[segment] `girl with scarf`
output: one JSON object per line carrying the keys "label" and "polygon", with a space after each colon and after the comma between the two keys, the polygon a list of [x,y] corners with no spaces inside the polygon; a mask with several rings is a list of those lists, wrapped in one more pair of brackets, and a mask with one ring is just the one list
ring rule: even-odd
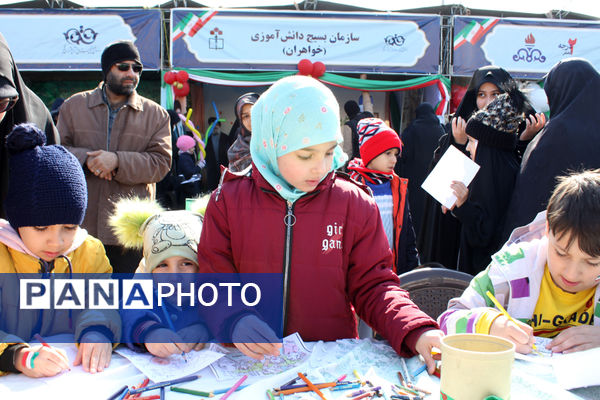
{"label": "girl with scarf", "polygon": [[407,193],[408,180],[400,177],[394,173],[394,168],[402,148],[402,143],[396,132],[386,125],[380,118],[366,118],[359,121],[357,125],[361,158],[356,158],[349,163],[348,169],[352,178],[368,186],[372,191],[377,204],[387,238],[394,257],[394,271],[398,274],[409,271],[419,265],[418,253],[416,248],[414,232]]}
{"label": "girl with scarf", "polygon": [[[472,77],[468,88],[450,124],[446,127],[449,132],[440,138],[439,145],[433,155],[430,170],[434,167],[451,144],[466,154],[467,137],[465,131],[466,123],[473,113],[484,108],[488,104],[497,96],[508,91],[517,85],[509,73],[500,67],[492,66],[486,66],[475,71]],[[450,268],[457,267],[461,225],[450,213],[446,213],[432,197],[428,196],[424,208],[423,220],[419,232],[417,243],[422,262],[438,262]],[[543,114],[535,114],[528,102],[525,106],[527,118],[519,127],[519,140],[515,150],[518,155],[526,146],[528,141],[543,127],[545,120]]]}
{"label": "girl with scarf", "polygon": [[[347,160],[340,146],[342,138],[339,122],[339,106],[332,92],[316,79],[303,76],[294,76],[280,80],[264,93],[252,109],[253,132],[250,147],[253,165],[250,174],[225,173],[221,184],[212,194],[206,210],[203,228],[198,249],[199,272],[218,273],[278,273],[283,275],[283,335],[298,332],[305,341],[357,338],[357,324],[355,313],[388,340],[396,352],[405,357],[419,353],[425,358],[430,374],[435,370],[430,348],[439,345],[441,334],[433,320],[419,309],[399,285],[398,277],[392,270],[393,260],[376,205],[367,188],[335,171]],[[258,343],[236,343],[237,347],[248,356],[260,359],[266,354],[278,355],[280,344],[262,338],[275,337],[264,324],[256,323],[257,316],[247,315],[231,321],[222,322],[206,320],[212,332],[233,332],[233,338],[238,331],[255,332]]]}
{"label": "girl with scarf", "polygon": [[484,108],[476,112],[469,120],[466,126],[466,134],[468,138],[467,151],[480,168],[468,189],[462,182],[455,182],[451,185],[458,200],[451,212],[461,223],[459,260],[458,265],[459,270],[475,275],[481,271],[490,263],[491,257],[505,242],[498,227],[502,224],[510,200],[519,166],[519,161],[515,151],[518,138],[518,128],[524,117],[525,96],[515,87],[498,96]]}
{"label": "girl with scarf", "polygon": [[230,147],[227,153],[229,161],[229,169],[234,172],[239,172],[244,170],[251,165],[250,146],[250,142],[252,130],[250,114],[252,106],[256,103],[260,95],[256,93],[247,93],[237,98],[235,105],[234,110],[239,126],[235,134],[236,139]]}

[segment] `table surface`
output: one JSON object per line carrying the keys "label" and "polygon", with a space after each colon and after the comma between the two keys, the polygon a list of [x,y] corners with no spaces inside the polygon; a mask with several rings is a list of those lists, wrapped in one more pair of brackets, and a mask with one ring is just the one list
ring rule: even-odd
{"label": "table surface", "polygon": [[[51,399],[106,399],[113,394],[120,388],[126,385],[136,385],[143,381],[145,376],[126,359],[118,354],[113,353],[110,367],[101,373],[93,374],[86,373],[78,366],[71,371],[52,378],[31,379],[21,374],[11,374],[0,377],[0,398],[13,400],[42,398]],[[266,389],[277,386],[283,382],[288,381],[290,376],[295,376],[297,371],[308,369],[305,363],[300,367],[275,376],[261,377],[251,377],[247,382],[249,386],[229,397],[229,399],[266,399]],[[219,387],[230,387],[233,382],[218,382],[210,369],[206,368],[199,372],[201,379],[181,385],[187,388],[199,390],[213,389]],[[571,399],[600,399],[600,386],[591,387],[575,389],[568,392],[560,391],[563,395],[553,395],[544,398],[565,399],[565,394]],[[417,378],[416,383],[432,390],[432,394],[427,399],[439,399],[439,380],[422,372]],[[530,391],[515,386],[513,372],[512,399],[522,399],[537,398],[531,393],[522,393]],[[166,400],[194,399],[198,397],[170,391],[166,391]],[[346,392],[331,392],[326,394],[327,398],[346,399]],[[365,340],[357,340],[345,339],[353,346],[361,346]],[[316,396],[304,395],[304,399],[318,398]],[[314,349],[315,343],[307,343],[307,347]],[[536,368],[526,368],[534,373],[540,369]],[[419,362],[415,358],[408,362]],[[158,394],[157,390],[147,394]],[[286,396],[286,400],[294,398]],[[218,396],[213,398],[218,400]]]}

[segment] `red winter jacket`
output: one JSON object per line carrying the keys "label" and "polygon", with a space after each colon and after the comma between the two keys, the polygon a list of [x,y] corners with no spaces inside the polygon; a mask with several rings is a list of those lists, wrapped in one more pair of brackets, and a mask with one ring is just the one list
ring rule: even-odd
{"label": "red winter jacket", "polygon": [[[357,337],[356,321],[352,305],[361,318],[388,340],[397,353],[403,356],[413,356],[417,340],[424,331],[437,328],[436,322],[420,310],[409,298],[408,293],[400,288],[398,278],[391,269],[392,257],[375,202],[367,192],[347,177],[333,172],[324,179],[316,189],[289,205],[254,168],[251,176],[239,176],[226,171],[221,185],[213,193],[207,208],[198,250],[198,260],[201,272],[229,273],[233,272],[248,273],[256,272],[284,274],[284,307],[285,335],[298,331],[302,338],[309,341],[322,340],[327,341]],[[294,226],[287,227],[283,221],[287,213],[293,213]]]}

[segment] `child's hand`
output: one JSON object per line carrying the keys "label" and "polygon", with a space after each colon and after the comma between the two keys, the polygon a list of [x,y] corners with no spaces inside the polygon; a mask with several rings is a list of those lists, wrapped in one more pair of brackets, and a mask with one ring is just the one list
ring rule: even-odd
{"label": "child's hand", "polygon": [[550,342],[547,348],[554,352],[570,353],[589,349],[597,347],[600,347],[600,327],[588,325],[581,325],[568,328],[562,332]]}
{"label": "child's hand", "polygon": [[161,328],[151,331],[146,337],[146,341],[145,345],[147,350],[152,354],[158,357],[166,358],[174,354],[180,354],[183,352],[188,353],[192,348],[193,344],[188,343],[184,343],[184,341],[177,333],[165,328]]}
{"label": "child's hand", "polygon": [[112,345],[105,336],[100,333],[91,331],[87,333],[82,337],[73,366],[82,365],[84,371],[92,373],[101,372],[109,366],[112,354]]}
{"label": "child's hand", "polygon": [[467,143],[468,139],[466,132],[466,122],[463,118],[459,117],[452,118],[452,133],[455,143],[463,145]]}
{"label": "child's hand", "polygon": [[[240,319],[236,324],[233,330],[232,337],[235,346],[244,354],[252,358],[259,360],[263,359],[264,355],[279,356],[282,345],[277,337],[270,327],[263,321],[254,315],[249,315]],[[265,340],[261,343],[255,343],[263,340]]]}
{"label": "child's hand", "polygon": [[201,324],[196,324],[183,328],[176,333],[181,337],[181,340],[190,346],[192,350],[197,351],[202,349],[205,345],[209,338],[208,332],[205,326]]}
{"label": "child's hand", "polygon": [[[63,350],[51,347],[41,346],[35,347],[26,347],[19,350],[15,356],[15,368],[25,375],[33,378],[54,376],[65,370],[69,370],[69,363],[67,355]],[[23,366],[22,361],[23,355],[30,352],[33,353],[38,352],[38,354],[33,361],[33,368],[30,368],[31,365]]]}
{"label": "child's hand", "polygon": [[514,343],[515,343],[517,352],[523,354],[527,354],[532,351],[532,347],[535,341],[532,327],[519,321],[516,324],[503,315],[500,315],[495,319],[490,328],[489,334],[502,337],[509,340]]}
{"label": "child's hand", "polygon": [[467,187],[465,186],[463,182],[457,181],[452,181],[452,183],[450,187],[453,191],[454,194],[457,198],[457,200],[452,208],[453,209],[459,207],[461,207],[466,201],[468,197],[469,191]]}
{"label": "child's hand", "polygon": [[428,374],[433,374],[436,368],[436,363],[432,355],[432,350],[434,347],[441,348],[441,339],[445,334],[440,330],[428,330],[422,334],[416,342],[415,349],[423,358],[427,367]]}

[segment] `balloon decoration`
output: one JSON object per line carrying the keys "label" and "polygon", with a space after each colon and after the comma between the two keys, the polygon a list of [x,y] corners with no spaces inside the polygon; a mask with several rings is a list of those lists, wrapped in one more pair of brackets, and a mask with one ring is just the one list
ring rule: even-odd
{"label": "balloon decoration", "polygon": [[324,63],[320,61],[316,61],[318,62],[313,63],[313,68],[312,75],[314,78],[318,78],[324,74],[326,70],[326,67]]}
{"label": "balloon decoration", "polygon": [[298,70],[300,75],[311,76],[315,78],[321,77],[326,71],[326,67],[324,63],[320,61],[313,63],[308,59],[303,59],[298,62]]}
{"label": "balloon decoration", "polygon": [[189,74],[185,71],[170,71],[166,72],[163,79],[165,83],[172,86],[174,95],[177,97],[184,97],[188,95],[190,90],[189,84],[188,82],[189,78]]}

